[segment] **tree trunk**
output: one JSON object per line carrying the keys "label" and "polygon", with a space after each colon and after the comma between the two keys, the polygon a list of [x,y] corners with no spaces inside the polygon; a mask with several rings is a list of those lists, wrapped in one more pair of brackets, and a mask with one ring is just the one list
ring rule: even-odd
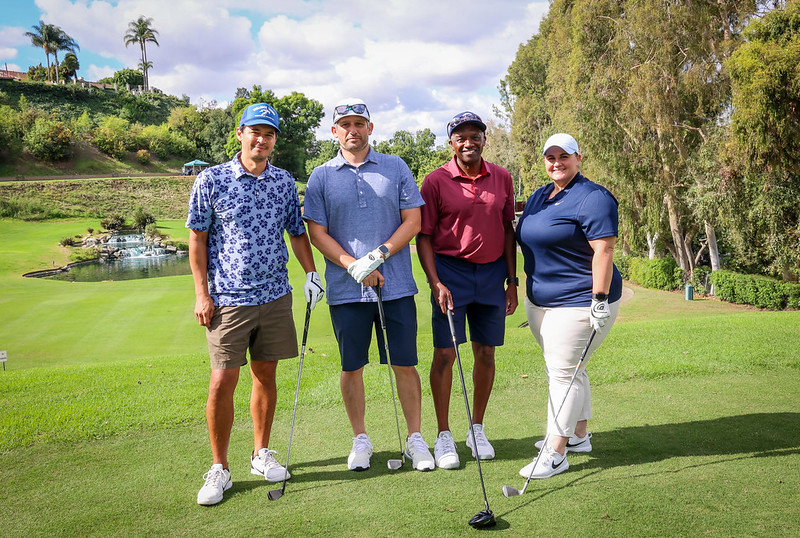
{"label": "tree trunk", "polygon": [[60,84],[59,64],[57,56],[57,51],[55,51],[54,54],[54,62],[56,74],[56,82]]}
{"label": "tree trunk", "polygon": [[708,242],[709,254],[712,272],[721,269],[721,265],[720,258],[716,236],[715,229],[708,221],[704,222],[706,236]]}
{"label": "tree trunk", "polygon": [[646,231],[646,239],[648,246],[648,259],[655,259],[656,255],[656,243],[658,239],[658,232],[656,232],[651,235],[650,231]]}

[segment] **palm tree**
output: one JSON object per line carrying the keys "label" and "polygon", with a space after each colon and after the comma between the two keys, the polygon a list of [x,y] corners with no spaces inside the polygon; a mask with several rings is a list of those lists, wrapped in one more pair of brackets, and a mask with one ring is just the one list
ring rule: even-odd
{"label": "palm tree", "polygon": [[56,36],[53,42],[51,52],[54,54],[56,71],[57,83],[60,83],[59,64],[57,54],[59,50],[65,50],[74,53],[80,48],[73,38],[64,32],[61,28],[56,26]]}
{"label": "palm tree", "polygon": [[152,67],[152,63],[147,61],[146,43],[151,42],[159,46],[156,36],[159,32],[151,27],[153,19],[141,16],[138,19],[129,23],[128,29],[124,37],[126,47],[134,43],[139,44],[141,52],[141,66],[143,71],[144,87],[145,91],[149,90],[149,79],[148,70]]}
{"label": "palm tree", "polygon": [[40,20],[38,25],[32,25],[33,32],[26,32],[25,35],[30,38],[33,46],[40,47],[46,52],[47,73],[47,80],[52,82],[50,74],[50,62],[49,57],[53,50],[54,43],[60,29],[53,25],[47,24]]}

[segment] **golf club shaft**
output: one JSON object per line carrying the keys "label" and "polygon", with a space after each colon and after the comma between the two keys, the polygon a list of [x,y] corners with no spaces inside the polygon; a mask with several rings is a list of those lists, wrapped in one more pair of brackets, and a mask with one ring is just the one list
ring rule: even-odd
{"label": "golf club shaft", "polygon": [[381,287],[376,285],[375,289],[377,296],[377,303],[382,334],[384,345],[393,402],[394,406],[398,438],[401,455],[401,460],[405,462],[405,454],[403,447],[397,404],[397,400],[395,392],[394,382],[386,328],[386,324],[382,298]]}
{"label": "golf club shaft", "polygon": [[469,403],[462,366],[459,353],[457,339],[453,319],[454,311],[450,309],[447,314],[450,330],[454,348],[465,404],[470,434],[472,436],[475,453],[475,458],[477,463],[486,510],[490,510],[483,477],[477,443],[474,432]]}
{"label": "golf club shaft", "polygon": [[[596,334],[596,330],[592,329],[590,336],[583,350],[579,361],[572,376],[560,405],[553,419],[554,424],[557,423],[557,420],[569,394],[569,392],[580,369],[583,364],[588,351]],[[528,485],[531,480],[537,464],[546,446],[550,436],[549,429],[548,429],[541,449],[537,455],[528,477],[520,494],[524,493]]]}
{"label": "golf club shaft", "polygon": [[[306,310],[300,357],[295,395],[290,434],[288,443],[286,463],[286,472],[288,475],[291,448],[296,415],[303,364],[306,347],[311,311],[311,303],[308,301]],[[287,480],[286,473],[285,475],[281,490],[281,492],[285,491]]]}

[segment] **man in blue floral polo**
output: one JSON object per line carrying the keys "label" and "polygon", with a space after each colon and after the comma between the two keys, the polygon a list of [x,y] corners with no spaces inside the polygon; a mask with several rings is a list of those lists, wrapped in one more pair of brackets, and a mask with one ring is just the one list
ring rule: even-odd
{"label": "man in blue floral polo", "polygon": [[224,491],[232,486],[227,454],[234,415],[233,398],[241,367],[247,364],[246,354],[249,348],[252,385],[250,405],[254,431],[254,450],[250,457],[251,472],[277,483],[290,475],[276,460],[275,451],[268,448],[277,395],[275,371],[279,360],[298,356],[297,337],[292,315],[292,299],[287,270],[288,255],[283,232],[288,232],[292,250],[307,275],[303,292],[312,309],[324,294],[302,218],[294,178],[286,171],[270,164],[268,160],[280,132],[278,113],[267,103],[249,105],[243,112],[236,134],[242,149],[231,161],[206,169],[197,177],[192,190],[186,227],[190,229],[189,252],[196,297],[195,316],[199,324],[206,327],[211,369],[206,412],[213,462],[211,469],[204,476],[205,483],[196,497],[199,505],[214,505],[222,500]]}

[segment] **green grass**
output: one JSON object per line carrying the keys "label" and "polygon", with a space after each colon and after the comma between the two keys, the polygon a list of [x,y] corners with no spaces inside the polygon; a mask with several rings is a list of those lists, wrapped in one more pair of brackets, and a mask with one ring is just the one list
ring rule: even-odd
{"label": "green grass", "polygon": [[[235,399],[236,417],[230,452],[234,486],[221,504],[210,509],[196,506],[195,497],[211,459],[203,411],[209,371],[203,331],[191,317],[194,302],[190,277],[95,283],[73,283],[21,278],[22,272],[65,262],[69,251],[55,245],[60,238],[98,225],[96,220],[74,220],[40,223],[0,219],[0,349],[9,349],[8,371],[0,372],[0,448],[4,464],[0,511],[5,536],[77,535],[244,535],[457,536],[471,531],[466,521],[483,507],[476,466],[463,444],[466,419],[458,381],[451,397],[451,420],[463,466],[459,471],[388,472],[385,460],[397,457],[398,447],[386,369],[373,365],[366,367],[367,423],[376,450],[371,471],[354,473],[344,470],[351,437],[338,386],[339,361],[326,306],[320,304],[312,315],[292,451],[292,479],[282,500],[268,502],[266,492],[275,487],[250,474],[249,374],[243,370]],[[505,499],[501,485],[523,486],[517,471],[534,456],[532,444],[543,432],[546,391],[541,354],[524,322],[522,308],[507,320],[506,345],[498,351],[496,383],[485,422],[498,458],[483,465],[489,501],[499,520],[498,529],[514,536],[548,533],[597,536],[797,536],[800,529],[800,435],[799,422],[800,312],[765,312],[709,300],[684,301],[683,294],[647,290],[626,284],[634,290],[610,336],[588,364],[593,385],[594,453],[570,455],[570,471],[530,485],[525,496]],[[431,352],[429,305],[419,265],[414,263],[421,292],[418,296],[420,375],[423,381],[423,435],[432,442],[436,428],[427,378]],[[279,399],[271,445],[285,459],[298,362],[292,359],[279,367]],[[163,221],[164,230],[176,239],[187,237],[181,221]],[[466,376],[471,377],[470,348],[461,346]],[[292,261],[291,282],[300,287],[303,273]],[[302,303],[295,298],[296,322],[302,322]]]}

